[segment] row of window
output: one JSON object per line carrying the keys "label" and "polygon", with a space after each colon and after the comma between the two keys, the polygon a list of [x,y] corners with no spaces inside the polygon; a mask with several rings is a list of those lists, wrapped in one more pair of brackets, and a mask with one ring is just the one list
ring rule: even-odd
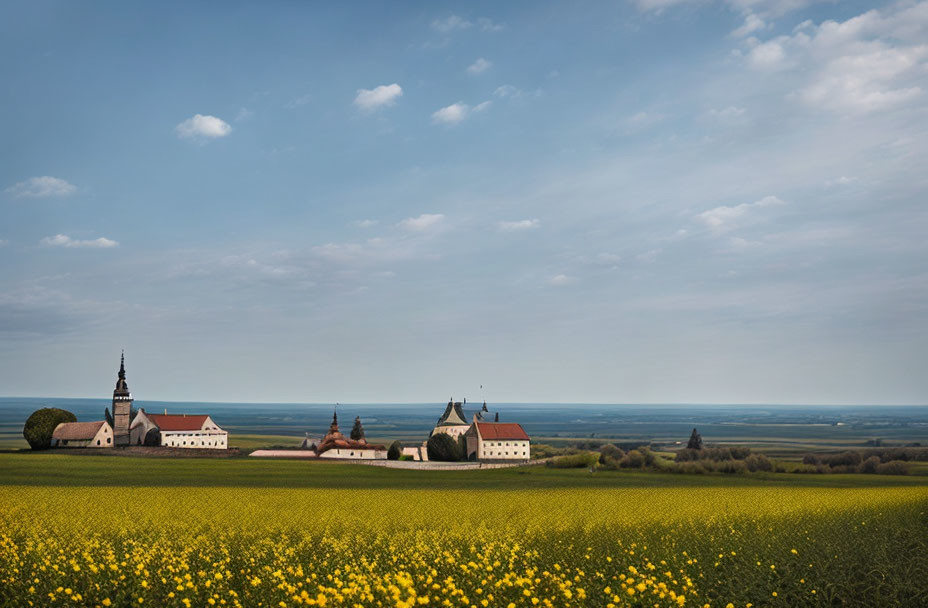
{"label": "row of window", "polygon": [[[60,441],[61,445],[66,446],[68,445],[69,440],[62,440]],[[112,438],[108,437],[106,439],[106,444],[111,444]],[[96,441],[96,445],[99,446],[101,445],[101,441],[102,440],[98,439]]]}
{"label": "row of window", "polygon": [[[489,451],[487,456],[508,456],[510,455],[509,451]],[[518,451],[513,451],[511,455],[516,456],[522,455],[520,456],[529,457],[526,451],[521,452],[521,455]]]}
{"label": "row of window", "polygon": [[[190,447],[217,447],[225,444],[221,440],[210,441],[200,440],[199,445],[194,441],[190,439],[189,446]],[[181,441],[171,441],[164,444],[167,447],[188,447],[188,441],[186,440]]]}
{"label": "row of window", "polygon": [[[497,441],[498,442],[487,441],[486,440],[485,445],[490,446],[502,447],[504,445],[503,442]],[[513,442],[511,446],[517,447],[521,444],[517,442]],[[505,446],[510,446],[510,442],[505,442]]]}

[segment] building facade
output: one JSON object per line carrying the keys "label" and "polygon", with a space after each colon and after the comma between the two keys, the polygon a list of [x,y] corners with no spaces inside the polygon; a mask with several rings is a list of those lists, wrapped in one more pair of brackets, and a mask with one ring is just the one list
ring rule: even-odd
{"label": "building facade", "polygon": [[94,421],[92,422],[70,422],[57,424],[53,432],[51,446],[65,448],[84,448],[88,447],[101,448],[114,448],[114,435],[112,427],[105,421]]}
{"label": "building facade", "polygon": [[228,433],[222,429],[207,415],[167,414],[149,414],[141,408],[133,421],[130,431],[131,445],[150,445],[186,449],[228,449]]}
{"label": "building facade", "polygon": [[467,456],[468,460],[493,461],[526,461],[531,458],[530,449],[530,438],[521,426],[516,423],[483,422],[475,421],[465,435],[467,450]]}

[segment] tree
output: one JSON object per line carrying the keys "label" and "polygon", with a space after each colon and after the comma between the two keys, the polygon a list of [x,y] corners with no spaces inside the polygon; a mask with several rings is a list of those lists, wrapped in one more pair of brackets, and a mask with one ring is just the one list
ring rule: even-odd
{"label": "tree", "polygon": [[76,416],[72,412],[57,408],[43,408],[31,413],[24,426],[23,435],[33,450],[49,449],[51,443],[53,431],[58,424],[66,422],[77,422]]}
{"label": "tree", "polygon": [[436,433],[430,437],[427,443],[427,453],[430,461],[435,461],[456,462],[462,459],[461,451],[459,445],[451,436],[446,433]]}
{"label": "tree", "polygon": [[692,432],[689,440],[687,445],[687,449],[701,450],[703,446],[702,438],[695,427]]}
{"label": "tree", "polygon": [[350,433],[350,437],[352,440],[359,441],[365,439],[365,434],[362,426],[360,417],[356,417],[354,424]]}
{"label": "tree", "polygon": [[395,440],[389,447],[387,454],[387,458],[390,460],[398,460],[402,454],[402,445],[399,440]]}

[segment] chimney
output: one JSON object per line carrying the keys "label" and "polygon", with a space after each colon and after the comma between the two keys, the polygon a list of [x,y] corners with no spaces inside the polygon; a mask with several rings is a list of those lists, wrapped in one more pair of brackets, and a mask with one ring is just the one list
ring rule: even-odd
{"label": "chimney", "polygon": [[167,410],[165,407],[164,412],[165,417],[167,414]]}

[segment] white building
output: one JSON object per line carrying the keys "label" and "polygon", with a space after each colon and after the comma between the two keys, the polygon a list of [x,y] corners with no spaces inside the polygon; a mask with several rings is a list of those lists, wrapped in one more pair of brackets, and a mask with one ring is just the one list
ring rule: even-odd
{"label": "white building", "polygon": [[105,421],[94,421],[92,422],[70,422],[58,424],[53,431],[51,446],[71,448],[88,447],[113,448],[114,444],[113,428]]}
{"label": "white building", "polygon": [[491,461],[496,460],[530,460],[530,438],[518,423],[496,423],[475,421],[465,435],[467,447],[467,456],[469,460]]}
{"label": "white building", "polygon": [[228,432],[223,430],[207,415],[165,414],[148,414],[142,408],[136,416],[130,427],[130,435],[131,445],[152,445],[177,448],[228,449]]}

